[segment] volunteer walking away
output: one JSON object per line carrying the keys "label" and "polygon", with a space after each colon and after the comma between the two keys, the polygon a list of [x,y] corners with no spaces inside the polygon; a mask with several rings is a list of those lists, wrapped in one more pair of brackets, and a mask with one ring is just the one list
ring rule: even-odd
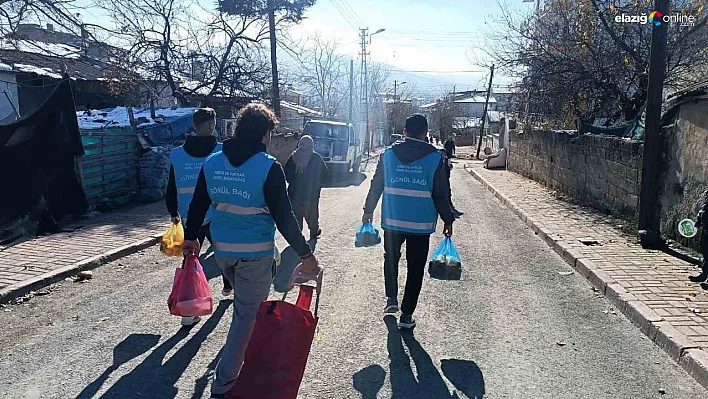
{"label": "volunteer walking away", "polygon": [[398,270],[402,244],[406,242],[406,254],[408,270],[403,299],[400,309],[402,313],[398,324],[399,328],[414,328],[416,323],[413,316],[421,289],[428,256],[430,235],[435,231],[438,214],[444,223],[443,233],[447,236],[452,236],[454,218],[450,203],[450,194],[449,183],[442,155],[437,149],[423,140],[428,132],[427,119],[422,115],[416,114],[407,118],[405,126],[405,139],[388,148],[381,156],[364,207],[363,223],[372,221],[374,211],[381,196],[383,197],[381,225],[384,231],[384,246],[385,254],[384,269],[386,300],[385,313],[398,313]]}
{"label": "volunteer walking away", "polygon": [[317,260],[304,238],[296,221],[287,192],[283,168],[274,158],[266,153],[266,147],[277,122],[274,112],[261,104],[250,104],[239,111],[235,131],[235,137],[224,142],[222,151],[212,156],[205,162],[199,175],[193,198],[189,208],[185,234],[184,255],[198,253],[200,247],[197,239],[204,219],[213,203],[211,229],[216,262],[234,288],[234,306],[231,326],[217,366],[211,390],[213,399],[224,398],[237,379],[243,364],[246,349],[253,331],[260,303],[267,299],[273,278],[272,269],[276,226],[286,240],[301,258],[304,273],[318,274],[320,270]]}
{"label": "volunteer walking away", "polygon": [[[193,126],[196,134],[187,136],[185,144],[174,149],[170,155],[170,174],[165,198],[167,209],[171,216],[172,223],[177,224],[182,223],[186,225],[187,212],[192,198],[197,181],[197,177],[202,166],[209,156],[221,150],[222,146],[213,134],[216,123],[216,112],[210,108],[199,108],[192,114]],[[201,246],[206,238],[212,243],[210,232],[210,211],[206,216],[198,234],[198,240]],[[229,296],[232,292],[232,287],[228,279],[222,276],[223,282],[222,295]],[[199,317],[182,317],[182,325],[192,325],[199,321]]]}
{"label": "volunteer walking away", "polygon": [[322,186],[328,175],[328,169],[322,157],[314,151],[314,142],[311,136],[305,134],[299,141],[297,149],[292,153],[285,165],[285,173],[288,184],[288,193],[292,203],[295,216],[301,229],[304,228],[303,220],[307,223],[310,233],[310,240],[316,240],[322,233],[319,222],[319,203]]}

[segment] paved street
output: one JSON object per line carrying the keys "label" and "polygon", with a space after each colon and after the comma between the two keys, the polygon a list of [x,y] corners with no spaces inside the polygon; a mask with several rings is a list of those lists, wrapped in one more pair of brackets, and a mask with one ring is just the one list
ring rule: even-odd
{"label": "paved street", "polygon": [[[353,236],[358,224],[368,183],[325,189],[321,209],[324,234],[316,250],[326,270],[320,322],[299,397],[319,399],[360,398],[430,399],[435,398],[702,398],[707,392],[617,311],[579,275],[566,273],[572,269],[513,214],[459,166],[453,170],[453,195],[456,206],[467,214],[456,224],[454,238],[463,259],[463,280],[456,282],[425,279],[417,314],[418,326],[413,334],[400,334],[382,315],[383,300],[382,247],[359,249],[353,247]],[[231,313],[229,302],[221,302],[212,316],[190,330],[178,328],[179,319],[168,315],[166,301],[177,259],[164,257],[154,247],[95,269],[94,279],[84,283],[65,282],[48,295],[36,297],[27,303],[0,308],[0,398],[208,398],[208,378],[225,338]],[[215,293],[222,287],[212,257],[204,261]],[[438,232],[430,244],[436,246],[441,236]]]}

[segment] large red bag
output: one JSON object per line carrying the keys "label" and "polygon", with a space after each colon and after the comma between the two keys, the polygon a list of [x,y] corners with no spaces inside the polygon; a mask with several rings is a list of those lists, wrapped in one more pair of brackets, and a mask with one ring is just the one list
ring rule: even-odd
{"label": "large red bag", "polygon": [[203,316],[210,315],[213,311],[213,305],[214,301],[211,293],[211,289],[202,267],[196,256],[191,255],[186,258],[183,268],[176,269],[173,284],[172,290],[168,298],[168,306],[171,314],[178,316]]}
{"label": "large red bag", "polygon": [[309,310],[315,287],[298,284],[301,288],[295,305],[281,300],[266,301],[261,304],[253,333],[246,351],[244,365],[234,386],[226,395],[227,399],[296,399],[303,376],[318,322],[317,312],[322,281],[322,273],[312,279],[317,279],[317,298],[314,314]]}

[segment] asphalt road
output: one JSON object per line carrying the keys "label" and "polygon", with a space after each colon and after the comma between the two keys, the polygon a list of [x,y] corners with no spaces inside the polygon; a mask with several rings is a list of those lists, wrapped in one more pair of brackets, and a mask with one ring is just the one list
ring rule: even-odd
{"label": "asphalt road", "polygon": [[[393,326],[393,319],[383,319],[382,247],[358,249],[352,245],[369,182],[358,178],[325,191],[320,205],[324,233],[316,250],[326,271],[318,328],[299,398],[316,399],[363,398],[427,399],[448,398],[706,398],[708,393],[622,316],[613,313],[610,303],[592,291],[582,276],[567,273],[572,269],[458,165],[452,176],[455,204],[467,214],[456,223],[454,239],[464,261],[462,281],[439,281],[426,278],[417,313],[418,326],[413,334],[400,334]],[[163,257],[156,247],[98,268],[89,283],[68,282],[23,304],[0,308],[0,398],[193,398],[209,398],[208,379],[224,341],[232,311],[228,302],[220,302],[213,315],[191,329],[180,329],[178,318],[168,315],[166,301],[177,260]],[[203,261],[217,295],[222,287],[212,257]],[[439,231],[431,240],[434,247],[441,238]]]}

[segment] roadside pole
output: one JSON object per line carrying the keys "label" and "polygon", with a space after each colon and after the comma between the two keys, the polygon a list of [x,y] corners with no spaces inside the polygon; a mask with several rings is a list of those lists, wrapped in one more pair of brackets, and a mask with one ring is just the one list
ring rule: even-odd
{"label": "roadside pole", "polygon": [[[639,204],[638,226],[642,248],[662,248],[665,244],[660,237],[660,212],[657,194],[659,190],[659,161],[661,157],[662,146],[661,133],[661,122],[663,87],[666,71],[668,28],[666,22],[653,25],[650,54],[646,114],[646,125],[643,148],[643,162]],[[655,10],[664,15],[668,15],[670,11],[670,0],[655,0]]]}
{"label": "roadside pole", "polygon": [[482,124],[480,134],[477,151],[476,158],[479,159],[481,150],[482,140],[484,136],[484,132],[486,124],[488,107],[494,74],[494,65],[492,65],[490,71],[490,77],[489,82],[484,109],[482,117]]}

